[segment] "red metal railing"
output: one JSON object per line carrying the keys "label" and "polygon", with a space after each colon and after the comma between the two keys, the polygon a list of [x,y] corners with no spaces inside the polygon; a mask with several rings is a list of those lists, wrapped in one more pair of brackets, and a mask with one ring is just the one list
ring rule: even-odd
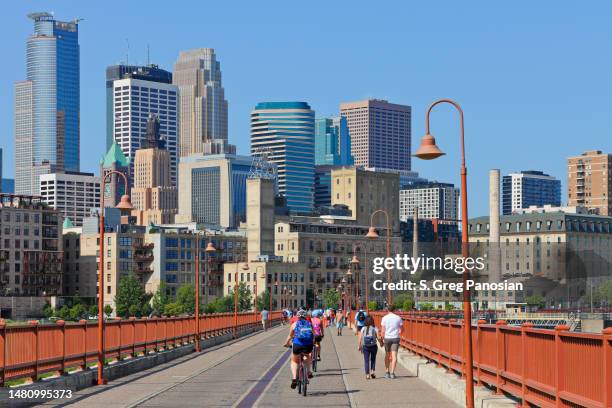
{"label": "red metal railing", "polygon": [[[522,400],[524,406],[531,404],[541,407],[612,407],[612,328],[605,329],[602,334],[569,332],[567,326],[559,326],[554,330],[534,329],[531,323],[526,323],[521,327],[509,326],[502,320],[493,325],[480,321],[476,326],[472,326],[473,336],[474,375],[478,385],[485,384],[495,388],[498,393],[506,392]],[[433,318],[403,314],[404,324],[401,335],[401,346],[453,372],[464,375],[462,322],[454,319]],[[385,313],[373,312],[377,327]]]}
{"label": "red metal railing", "polygon": [[[36,381],[41,374],[52,372],[64,373],[70,369],[76,368],[85,369],[89,363],[97,362],[98,343],[97,334],[97,322],[89,322],[82,320],[77,323],[59,321],[54,324],[39,324],[35,321],[28,324],[7,326],[0,320],[0,387],[9,380],[28,378]],[[195,341],[195,316],[164,318],[119,319],[107,320],[105,326],[105,359],[123,359],[187,344]],[[231,333],[234,327],[234,313],[220,313],[200,316],[200,336],[204,339]],[[238,332],[262,326],[259,313],[246,312],[238,314]],[[281,319],[281,312],[272,312],[270,316],[273,322]]]}

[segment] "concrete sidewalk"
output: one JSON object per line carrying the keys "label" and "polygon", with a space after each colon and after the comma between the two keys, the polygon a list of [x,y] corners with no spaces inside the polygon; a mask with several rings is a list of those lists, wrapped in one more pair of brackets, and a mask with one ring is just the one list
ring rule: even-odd
{"label": "concrete sidewalk", "polygon": [[351,401],[351,407],[408,407],[455,408],[459,406],[441,394],[423,381],[411,375],[408,371],[398,364],[396,370],[397,379],[384,379],[385,370],[384,363],[384,350],[380,349],[377,354],[376,367],[377,379],[366,380],[365,376],[363,356],[358,350],[357,337],[350,328],[344,328],[342,336],[337,336],[335,328],[327,331],[334,343],[342,369],[347,392]]}

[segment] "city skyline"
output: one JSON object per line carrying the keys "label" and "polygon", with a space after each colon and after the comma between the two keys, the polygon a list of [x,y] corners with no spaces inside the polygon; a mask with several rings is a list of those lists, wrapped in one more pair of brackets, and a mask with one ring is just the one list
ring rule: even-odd
{"label": "city skyline", "polygon": [[[150,48],[150,61],[170,71],[179,51],[199,47],[213,47],[223,64],[226,98],[229,102],[229,138],[243,155],[249,151],[249,111],[260,100],[304,100],[311,105],[319,117],[338,115],[338,103],[372,97],[413,106],[412,133],[416,143],[424,129],[424,112],[428,103],[439,97],[453,97],[465,108],[470,216],[486,214],[486,178],[489,167],[500,167],[503,174],[521,168],[538,168],[562,180],[562,202],[567,202],[566,158],[591,149],[610,151],[611,121],[606,117],[611,107],[605,96],[606,84],[612,84],[610,57],[595,51],[606,44],[607,33],[603,17],[610,6],[601,2],[599,13],[591,13],[588,20],[573,7],[557,8],[552,11],[544,5],[531,5],[527,16],[517,7],[483,6],[472,16],[469,9],[450,4],[436,11],[440,30],[421,43],[408,45],[405,40],[424,31],[423,23],[416,19],[410,28],[385,28],[400,23],[408,14],[425,16],[433,13],[433,8],[422,5],[413,10],[400,8],[391,16],[383,10],[374,12],[373,17],[384,15],[388,23],[376,22],[381,36],[399,30],[400,38],[388,39],[382,46],[375,38],[350,47],[330,45],[325,39],[338,33],[334,27],[311,23],[280,20],[280,28],[293,26],[308,33],[308,41],[288,37],[266,45],[250,37],[248,28],[225,38],[220,23],[231,21],[225,30],[231,32],[233,25],[253,24],[246,17],[257,11],[248,7],[238,11],[214,5],[220,19],[204,29],[195,23],[196,12],[172,32],[157,32],[145,24],[160,11],[143,10],[129,4],[102,41],[96,37],[95,25],[109,17],[109,11],[98,5],[81,5],[75,2],[57,4],[41,2],[7,7],[8,23],[1,29],[8,39],[5,53],[16,62],[2,67],[0,111],[2,143],[5,153],[4,177],[14,177],[13,85],[24,77],[25,41],[32,27],[25,16],[28,12],[52,9],[58,19],[86,18],[79,28],[81,51],[81,136],[90,147],[81,154],[81,170],[97,172],[98,159],[105,153],[103,69],[117,62],[147,63],[147,44]],[[432,118],[432,132],[449,156],[432,164],[414,160],[413,168],[426,178],[458,184],[457,121],[453,113],[437,112]],[[329,11],[356,20],[343,28],[350,33],[356,32],[369,14],[364,9],[346,10],[334,4]],[[342,64],[313,64],[307,55],[317,49],[322,57],[342,52]],[[562,145],[554,142],[559,139],[572,140],[584,133],[589,141]],[[278,6],[267,18],[278,20],[287,10]],[[500,153],[492,154],[500,145],[500,140],[511,140]],[[132,18],[137,11],[145,13],[142,24]],[[170,10],[164,18],[178,18],[177,10]],[[371,54],[375,61],[364,61],[363,52]],[[262,53],[271,56],[251,65]],[[130,59],[126,62],[127,39],[130,43]],[[513,23],[514,17],[521,20],[521,30]],[[465,19],[460,23],[454,20],[458,12]],[[294,74],[313,71],[309,78]],[[456,70],[446,69],[452,61]],[[543,157],[540,152],[547,149],[550,153]],[[260,37],[270,34],[266,27]],[[204,31],[196,36],[190,35],[198,30]],[[471,22],[476,28],[465,29]],[[462,47],[464,40],[471,48]]]}

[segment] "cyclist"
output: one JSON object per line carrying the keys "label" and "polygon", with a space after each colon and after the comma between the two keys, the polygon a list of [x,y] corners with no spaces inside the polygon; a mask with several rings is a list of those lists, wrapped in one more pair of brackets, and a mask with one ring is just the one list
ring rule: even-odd
{"label": "cyclist", "polygon": [[318,352],[317,357],[317,361],[321,361],[321,342],[324,336],[323,324],[321,318],[322,314],[321,310],[317,309],[312,312],[312,316],[311,321],[313,327],[314,339],[314,344]]}
{"label": "cyclist", "polygon": [[291,372],[292,376],[291,387],[294,390],[297,386],[298,368],[303,354],[305,358],[304,364],[306,365],[308,379],[313,377],[311,369],[311,355],[314,342],[313,327],[311,323],[306,320],[307,311],[300,309],[295,316],[299,319],[290,325],[290,331],[285,344],[288,348],[292,343],[291,368]]}

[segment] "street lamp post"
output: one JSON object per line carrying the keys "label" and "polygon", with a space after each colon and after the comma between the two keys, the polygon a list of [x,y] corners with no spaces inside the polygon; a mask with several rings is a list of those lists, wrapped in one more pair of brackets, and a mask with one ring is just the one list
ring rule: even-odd
{"label": "street lamp post", "polygon": [[104,338],[105,325],[104,316],[104,295],[105,291],[104,278],[104,235],[105,231],[104,218],[104,193],[107,180],[111,175],[116,175],[122,177],[124,182],[124,195],[122,195],[120,202],[116,207],[120,210],[122,214],[129,211],[133,208],[130,202],[130,198],[128,194],[128,180],[126,175],[118,171],[112,170],[105,174],[102,179],[100,194],[99,232],[100,237],[99,248],[99,266],[98,289],[98,341],[99,345],[98,354],[98,369],[97,384],[102,385],[106,383],[104,376],[104,347],[105,349]]}
{"label": "street lamp post", "polygon": [[[195,269],[195,338],[196,342],[195,346],[196,352],[200,352],[200,317],[199,296],[201,287],[200,280],[200,257],[199,234],[196,234],[195,243],[196,252],[195,259],[196,264]],[[210,241],[206,247],[205,251],[208,255],[208,259],[210,260],[210,253],[216,251],[216,249]],[[209,278],[206,282],[210,282],[210,261],[209,264],[209,271],[208,269]]]}
{"label": "street lamp post", "polygon": [[235,273],[235,277],[234,282],[235,280],[234,289],[234,320],[233,339],[237,338],[238,313],[238,291],[239,287],[238,282],[238,263],[236,263]]}
{"label": "street lamp post", "polygon": [[[464,130],[464,117],[463,112],[458,103],[448,99],[441,99],[431,104],[428,109],[426,115],[426,134],[422,137],[421,145],[416,151],[415,156],[421,159],[430,160],[437,158],[445,154],[437,146],[434,137],[430,134],[429,119],[430,113],[433,107],[442,103],[447,103],[453,106],[460,113],[460,139],[461,161],[460,173],[461,179],[461,207],[462,229],[462,256],[465,260],[469,255],[468,236],[467,173],[465,155]],[[474,407],[473,361],[472,350],[471,311],[471,303],[470,290],[463,290],[464,328],[464,359],[466,370],[466,406],[470,408]],[[466,268],[463,274],[463,280],[464,288],[467,288],[467,281],[470,275],[470,271]]]}
{"label": "street lamp post", "polygon": [[360,296],[359,290],[360,272],[360,262],[357,256],[354,254],[351,260],[352,267],[355,272],[355,281],[356,285],[355,290],[355,294],[356,310],[359,310],[360,306],[359,304]]}
{"label": "street lamp post", "polygon": [[[380,209],[375,211],[371,214],[369,232],[365,235],[369,239],[376,239],[380,237],[376,230],[373,223],[375,215],[380,212],[384,214],[386,219],[386,227],[387,231],[386,242],[386,257],[390,259],[390,246],[391,230],[389,216],[388,212],[382,209]],[[389,288],[389,285],[387,285],[387,303],[389,306],[392,302],[392,294]],[[387,269],[387,284],[391,283],[391,273],[390,269]]]}
{"label": "street lamp post", "polygon": [[364,243],[364,262],[365,266],[364,270],[365,278],[365,300],[366,312],[370,313],[369,312],[369,282],[368,269],[367,248],[367,243]]}

